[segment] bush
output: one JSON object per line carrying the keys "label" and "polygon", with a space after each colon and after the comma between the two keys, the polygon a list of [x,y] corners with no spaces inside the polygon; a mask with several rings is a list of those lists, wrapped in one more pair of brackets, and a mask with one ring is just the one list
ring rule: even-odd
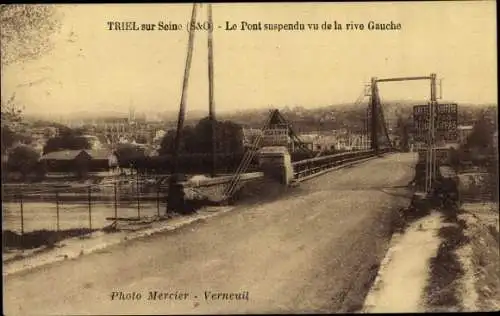
{"label": "bush", "polygon": [[30,173],[36,171],[38,166],[38,161],[40,156],[38,152],[34,149],[28,146],[23,145],[14,148],[10,153],[8,157],[7,166],[8,170],[18,172],[25,178]]}

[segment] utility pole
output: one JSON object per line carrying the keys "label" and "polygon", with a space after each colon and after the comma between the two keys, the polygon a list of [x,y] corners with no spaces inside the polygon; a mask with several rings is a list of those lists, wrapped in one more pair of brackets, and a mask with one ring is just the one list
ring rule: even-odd
{"label": "utility pole", "polygon": [[212,10],[212,6],[209,2],[208,7],[208,21],[209,25],[208,36],[208,69],[209,91],[209,118],[211,126],[211,147],[212,155],[211,160],[212,164],[211,169],[211,176],[215,178],[216,172],[216,119],[215,112],[214,89],[214,74],[213,51],[213,31]]}
{"label": "utility pole", "polygon": [[371,149],[375,151],[377,155],[379,151],[377,129],[377,119],[378,115],[377,100],[378,96],[377,95],[377,88],[376,86],[377,82],[377,78],[373,77],[371,80],[371,99],[370,97],[371,105]]}
{"label": "utility pole", "polygon": [[[186,62],[180,104],[174,148],[172,160],[171,172],[167,206],[167,211],[175,209],[175,199],[178,198],[178,192],[173,188],[177,188],[178,177],[177,173],[178,169],[178,159],[180,147],[180,143],[182,132],[185,116],[186,101],[192,57],[194,42],[195,29],[190,27],[189,33]],[[196,24],[196,3],[193,3],[190,26]]]}

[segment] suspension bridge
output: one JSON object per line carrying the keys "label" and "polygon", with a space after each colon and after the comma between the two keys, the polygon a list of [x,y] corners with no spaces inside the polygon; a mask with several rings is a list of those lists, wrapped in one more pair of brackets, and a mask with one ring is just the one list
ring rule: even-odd
{"label": "suspension bridge", "polygon": [[[418,80],[430,80],[431,96],[429,106],[430,124],[433,125],[432,109],[436,102],[436,75],[399,78],[372,79],[368,92],[353,103],[361,103],[368,96],[365,134],[370,147],[330,155],[311,151],[293,129],[293,125],[278,110],[273,110],[262,126],[262,131],[231,175],[216,176],[216,152],[213,144],[211,177],[188,183],[179,177],[180,144],[186,109],[186,100],[195,31],[190,30],[187,54],[168,192],[167,211],[183,211],[183,188],[218,187],[220,192],[217,202],[221,204],[232,199],[241,188],[253,185],[258,201],[252,204],[236,204],[225,214],[200,221],[172,234],[160,234],[96,255],[91,255],[44,268],[43,274],[36,272],[6,277],[5,290],[11,296],[5,309],[20,314],[35,310],[44,314],[73,314],[85,312],[91,314],[293,313],[352,312],[359,311],[368,290],[388,247],[394,213],[410,204],[413,192],[407,185],[414,179],[417,156],[413,153],[401,152],[391,140],[378,87],[383,82]],[[209,117],[212,124],[212,142],[215,143],[215,99],[213,79],[212,31],[208,31]],[[426,185],[424,191],[429,192],[433,179],[428,180],[436,166],[432,162],[433,131],[429,131],[427,139],[429,146],[425,163]],[[292,152],[301,152],[305,158],[291,161]],[[198,4],[192,8],[191,24],[195,24]],[[249,165],[258,160],[258,172],[249,172]],[[153,293],[166,293],[161,301],[147,298],[159,296]],[[208,3],[208,22],[212,25],[212,10]],[[51,291],[47,292],[44,287],[50,281]],[[224,300],[241,296],[242,300]],[[115,295],[126,299],[114,300]]]}
{"label": "suspension bridge", "polygon": [[[348,152],[331,155],[324,155],[322,151],[315,153],[309,149],[295,132],[291,123],[277,110],[272,111],[254,142],[247,151],[233,175],[222,180],[216,178],[216,137],[215,129],[216,123],[214,81],[213,40],[213,27],[209,27],[208,32],[208,45],[209,111],[209,119],[211,123],[212,155],[212,167],[210,171],[213,178],[198,182],[198,186],[224,185],[219,201],[231,199],[232,195],[237,191],[246,172],[252,162],[258,156],[259,166],[262,170],[262,177],[271,177],[286,186],[297,183],[318,175],[324,175],[330,170],[337,168],[345,164],[352,164],[357,161],[361,161],[397,151],[390,138],[378,89],[378,84],[382,82],[431,79],[431,98],[435,97],[435,74],[425,77],[390,78],[384,79],[372,78],[369,93],[362,92],[359,98],[354,102],[354,106],[362,103],[365,97],[370,96],[366,111],[364,138],[370,141],[370,149],[362,146],[351,146],[354,150]],[[167,207],[167,211],[182,211],[183,205],[182,198],[182,185],[179,180],[178,171],[180,146],[186,111],[186,102],[193,49],[194,43],[195,29],[191,29],[189,33],[187,52],[182,90],[181,94],[175,141],[173,150]],[[307,158],[291,163],[290,153],[297,151],[305,153]],[[190,25],[196,25],[196,21],[198,5],[194,4],[192,9]],[[207,6],[208,25],[213,26],[211,5]]]}

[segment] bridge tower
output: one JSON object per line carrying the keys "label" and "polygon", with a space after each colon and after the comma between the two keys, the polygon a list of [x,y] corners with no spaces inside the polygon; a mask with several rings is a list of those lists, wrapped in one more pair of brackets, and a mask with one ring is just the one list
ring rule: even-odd
{"label": "bridge tower", "polygon": [[271,112],[267,123],[263,130],[263,145],[268,146],[283,146],[287,148],[291,154],[296,151],[301,151],[307,153],[309,156],[314,157],[314,153],[306,146],[294,131],[292,127],[291,123],[289,123],[277,109],[271,110]]}
{"label": "bridge tower", "polygon": [[377,121],[378,115],[378,102],[377,89],[377,78],[373,77],[371,80],[371,84],[370,105],[370,125],[371,145],[371,149],[375,151],[377,155],[379,150],[378,139],[378,131],[377,127],[378,127]]}
{"label": "bridge tower", "polygon": [[371,146],[375,153],[379,151],[378,127],[382,128],[386,138],[389,142],[389,146],[392,147],[384,120],[383,113],[380,103],[380,98],[378,92],[377,83],[403,81],[426,80],[430,81],[430,101],[426,107],[427,111],[427,124],[426,131],[427,135],[426,140],[426,156],[425,160],[426,164],[425,169],[425,190],[427,193],[431,192],[437,170],[435,154],[435,124],[437,105],[437,85],[436,81],[437,77],[435,73],[432,73],[428,76],[402,77],[379,79],[374,77],[371,81],[371,101],[370,105],[371,141]]}

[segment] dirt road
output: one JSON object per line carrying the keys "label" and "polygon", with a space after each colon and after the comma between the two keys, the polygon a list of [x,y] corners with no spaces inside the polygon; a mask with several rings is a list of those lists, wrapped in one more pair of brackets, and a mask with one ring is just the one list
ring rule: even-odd
{"label": "dirt road", "polygon": [[[91,254],[72,261],[61,262],[48,267],[4,278],[4,314],[9,315],[60,314],[126,314],[235,313],[330,312],[354,311],[362,307],[364,296],[386,251],[389,235],[390,211],[409,205],[410,195],[404,187],[413,177],[414,154],[394,154],[330,173],[308,181],[282,199],[250,206],[241,206],[232,212],[164,234],[110,248],[104,253]],[[220,292],[242,294],[238,295],[219,295]],[[154,295],[154,291],[168,294]],[[121,297],[133,298],[123,301]],[[222,299],[227,296],[234,300]]]}

